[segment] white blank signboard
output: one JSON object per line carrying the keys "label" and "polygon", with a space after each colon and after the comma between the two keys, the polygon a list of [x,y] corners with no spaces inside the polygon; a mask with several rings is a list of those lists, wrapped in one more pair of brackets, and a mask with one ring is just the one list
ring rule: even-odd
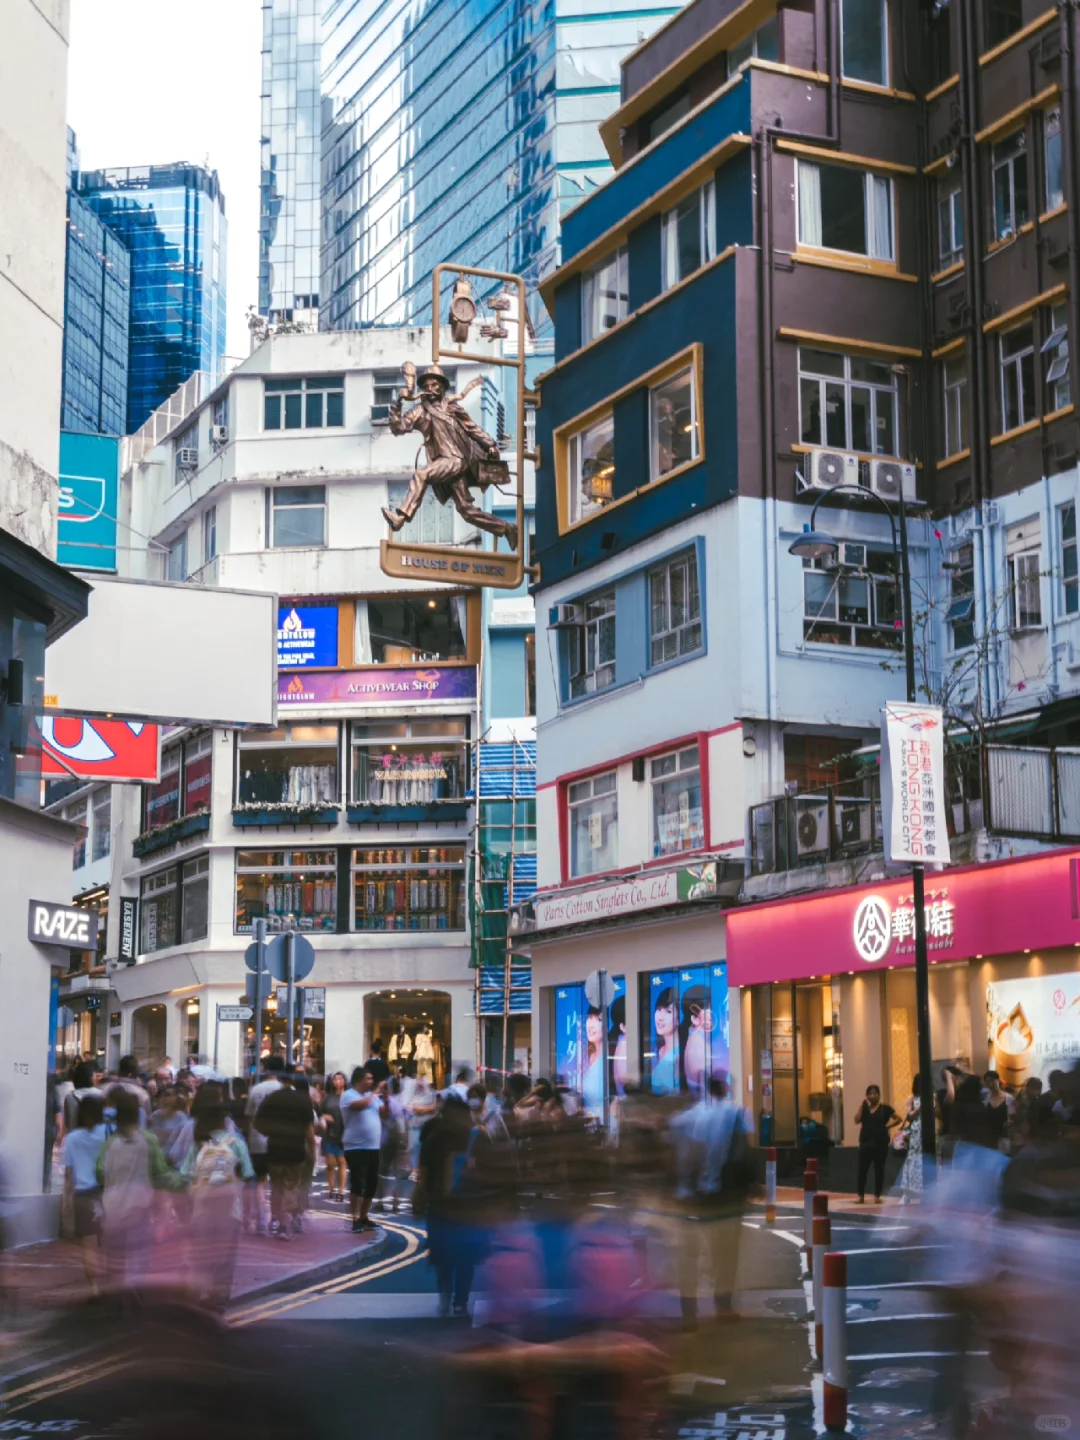
{"label": "white blank signboard", "polygon": [[49,710],[136,720],[240,726],[276,724],[277,695],[277,595],[177,584],[94,577],[87,617],[46,650],[45,706]]}

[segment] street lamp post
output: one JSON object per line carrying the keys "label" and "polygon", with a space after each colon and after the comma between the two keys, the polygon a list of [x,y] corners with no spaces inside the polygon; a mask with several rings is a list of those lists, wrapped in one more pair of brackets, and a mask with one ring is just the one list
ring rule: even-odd
{"label": "street lamp post", "polygon": [[[803,534],[790,545],[789,552],[802,558],[818,558],[838,551],[837,541],[826,532],[815,530],[814,523],[819,507],[829,496],[845,492],[876,500],[889,517],[893,550],[899,567],[902,601],[902,619],[907,697],[908,703],[916,703],[916,673],[910,572],[905,511],[902,490],[898,500],[898,517],[886,500],[875,491],[852,485],[839,485],[821,494],[815,502]],[[920,1084],[920,1118],[923,1155],[932,1161],[936,1155],[935,1096],[931,1068],[932,1060],[929,1003],[929,968],[925,908],[924,865],[912,863],[912,876],[915,935],[915,967],[917,1028]]]}

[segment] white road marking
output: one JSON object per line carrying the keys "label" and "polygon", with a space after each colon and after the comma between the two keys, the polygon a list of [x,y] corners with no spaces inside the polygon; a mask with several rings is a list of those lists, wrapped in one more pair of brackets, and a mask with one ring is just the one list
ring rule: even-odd
{"label": "white road marking", "polygon": [[965,1355],[969,1357],[988,1357],[989,1351],[952,1352],[947,1351],[927,1351],[923,1352],[904,1352],[858,1355],[847,1355],[848,1363],[857,1361],[870,1362],[906,1360],[929,1358],[949,1358]]}
{"label": "white road marking", "polygon": [[946,1249],[951,1249],[955,1246],[944,1244],[917,1244],[913,1245],[894,1245],[879,1247],[868,1247],[841,1252],[850,1257],[875,1254],[901,1254],[908,1251],[916,1251]]}
{"label": "white road marking", "polygon": [[847,1326],[877,1323],[938,1320],[947,1320],[951,1318],[947,1312],[930,1312],[899,1315],[883,1315],[847,1320]]}

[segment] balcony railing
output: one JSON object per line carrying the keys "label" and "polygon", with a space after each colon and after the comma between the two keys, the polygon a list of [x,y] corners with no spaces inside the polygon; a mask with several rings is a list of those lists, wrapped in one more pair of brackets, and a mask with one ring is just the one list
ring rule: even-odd
{"label": "balcony railing", "polygon": [[[985,828],[989,833],[1054,842],[1080,841],[1080,749],[1022,747],[991,745],[954,750],[946,758],[949,803],[947,815],[950,836],[959,836]],[[879,776],[875,775],[780,797],[750,808],[750,849],[752,874],[766,874],[851,858],[883,849]]]}

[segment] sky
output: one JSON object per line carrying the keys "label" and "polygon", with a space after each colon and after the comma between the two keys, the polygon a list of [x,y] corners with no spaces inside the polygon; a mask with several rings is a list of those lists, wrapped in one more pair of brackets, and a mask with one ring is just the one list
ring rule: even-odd
{"label": "sky", "polygon": [[258,266],[261,0],[185,0],[181,6],[162,0],[72,0],[69,59],[68,122],[76,132],[82,169],[187,162],[217,169],[224,194],[228,234],[227,311],[227,354],[240,357],[249,353],[246,306],[257,302]]}

